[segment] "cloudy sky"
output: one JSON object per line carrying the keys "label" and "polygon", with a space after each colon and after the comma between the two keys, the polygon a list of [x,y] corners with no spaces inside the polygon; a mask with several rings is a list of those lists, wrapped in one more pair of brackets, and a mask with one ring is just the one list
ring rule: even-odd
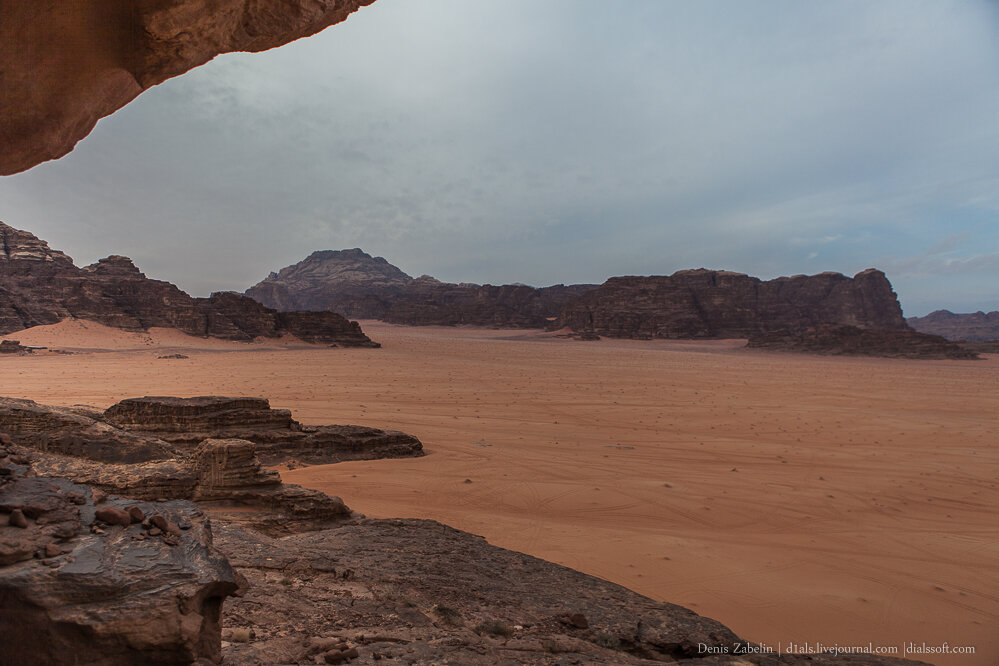
{"label": "cloudy sky", "polygon": [[599,282],[615,274],[661,274],[696,267],[736,270],[765,278],[830,270],[851,274],[872,266],[887,271],[909,316],[944,307],[956,311],[999,310],[999,3],[985,0],[741,1],[579,0],[378,0],[343,23],[311,38],[262,54],[233,54],[157,87],[106,120],[66,158],[0,180],[0,220],[37,234],[84,265],[109,254],[128,254],[148,276],[173,281],[197,296],[221,289],[241,290],[318,249],[361,247],[416,275],[427,273],[448,281],[551,283]]}

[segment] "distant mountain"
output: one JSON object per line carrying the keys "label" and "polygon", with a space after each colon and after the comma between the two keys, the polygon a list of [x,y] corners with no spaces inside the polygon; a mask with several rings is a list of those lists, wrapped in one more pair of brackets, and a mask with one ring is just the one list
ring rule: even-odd
{"label": "distant mountain", "polygon": [[264,280],[247,290],[245,294],[265,305],[280,310],[296,309],[320,311],[330,310],[351,318],[368,318],[409,325],[456,325],[465,324],[490,327],[543,328],[555,318],[565,303],[597,285],[558,285],[539,289],[521,284],[496,286],[465,283],[445,283],[427,275],[413,278],[381,257],[374,257],[356,248],[348,250],[314,252],[303,261],[271,274]]}
{"label": "distant mountain", "polygon": [[361,332],[359,325],[331,312],[278,312],[240,294],[219,292],[208,298],[193,298],[172,284],[147,278],[127,257],[110,256],[84,268],[77,267],[71,258],[30,233],[0,223],[0,335],[35,326],[56,323],[67,318],[80,318],[127,330],[146,330],[151,327],[171,327],[192,335],[247,341],[256,337],[276,337],[288,332],[306,341],[347,346],[377,346]]}
{"label": "distant mountain", "polygon": [[946,310],[937,310],[923,317],[913,317],[907,319],[907,323],[914,329],[918,331],[942,336],[950,340],[964,340],[972,342],[982,342],[999,340],[999,311],[956,314]]}

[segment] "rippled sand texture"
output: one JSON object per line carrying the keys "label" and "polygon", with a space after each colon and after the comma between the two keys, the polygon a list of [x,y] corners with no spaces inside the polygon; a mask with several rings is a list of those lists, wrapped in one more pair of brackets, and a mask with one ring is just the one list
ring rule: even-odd
{"label": "rippled sand texture", "polygon": [[[397,327],[373,322],[361,324],[382,350],[341,350],[278,344],[212,343],[170,334],[112,334],[95,325],[68,324],[8,336],[29,344],[108,348],[106,353],[0,358],[0,394],[65,405],[83,403],[104,407],[126,396],[240,394],[264,396],[305,423],[356,423],[403,430],[419,436],[431,454],[416,460],[361,462],[284,471],[285,480],[334,493],[368,516],[432,518],[487,537],[491,543],[559,562],[718,619],[745,637],[770,644],[916,645],[976,645],[975,657],[923,656],[938,664],[994,664],[999,650],[999,356],[978,362],[827,358],[744,350],[739,342],[570,341],[525,332]],[[189,359],[157,359],[158,355],[179,350]]]}

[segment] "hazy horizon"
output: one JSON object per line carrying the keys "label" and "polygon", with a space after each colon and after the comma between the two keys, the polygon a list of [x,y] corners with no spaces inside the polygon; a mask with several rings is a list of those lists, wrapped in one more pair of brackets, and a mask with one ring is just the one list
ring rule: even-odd
{"label": "hazy horizon", "polygon": [[614,12],[592,0],[553,0],[547,3],[380,0],[322,34],[261,54],[231,54],[152,89],[100,124],[69,156],[0,180],[0,220],[35,234],[84,265],[111,254],[127,255],[151,278],[167,280],[198,297],[220,290],[240,291],[317,250],[359,247],[413,275],[428,274],[448,282],[553,284],[600,283],[610,276],[663,274],[698,267],[741,272],[761,278],[834,271],[849,275],[874,267],[888,274],[907,317],[942,309],[964,312],[999,310],[999,87],[999,9],[988,0],[815,4],[778,0],[756,3],[634,1]]}

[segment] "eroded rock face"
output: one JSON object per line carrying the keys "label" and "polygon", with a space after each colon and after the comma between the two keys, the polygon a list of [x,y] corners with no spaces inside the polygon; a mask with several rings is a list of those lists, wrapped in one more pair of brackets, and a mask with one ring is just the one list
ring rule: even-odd
{"label": "eroded rock face", "polygon": [[574,300],[565,306],[553,328],[567,327],[576,331],[591,331],[602,336],[628,338],[747,338],[760,331],[777,329],[796,331],[826,323],[890,330],[903,330],[906,326],[897,298],[884,274],[874,269],[866,270],[851,278],[835,273],[788,277],[765,281],[739,273],[699,269],[682,271],[666,276],[612,278],[596,289]]}
{"label": "eroded rock face", "polygon": [[247,290],[245,294],[267,306],[280,310],[331,311],[353,318],[376,319],[407,325],[466,325],[519,328],[543,328],[558,314],[564,303],[592,289],[597,285],[557,285],[538,289],[525,285],[489,285],[445,283],[426,275],[414,279],[381,257],[373,257],[356,248],[347,250],[316,252],[297,264],[284,268]]}
{"label": "eroded rock face", "polygon": [[94,321],[125,330],[142,331],[154,326],[175,328],[192,335],[246,341],[259,337],[277,337],[288,333],[308,342],[350,347],[378,347],[361,330],[359,325],[333,313],[278,313],[247,297],[232,293],[217,293],[208,298],[193,298],[171,283],[147,278],[127,257],[111,256],[79,269],[66,254],[49,248],[47,244],[31,234],[0,223],[0,333],[8,333],[39,325],[52,324],[71,317]]}
{"label": "eroded rock face", "polygon": [[[3,637],[0,664],[46,663],[51,664],[157,664],[190,663],[201,658],[215,663],[221,659],[220,620],[223,599],[237,589],[235,574],[226,559],[212,548],[211,528],[202,511],[189,502],[138,502],[103,495],[66,479],[30,477],[22,456],[12,454],[9,445],[0,444],[0,633]],[[134,518],[136,509],[146,516],[157,516],[169,530],[155,535]]]}
{"label": "eroded rock face", "polygon": [[107,463],[137,463],[171,458],[178,455],[178,449],[160,440],[123,431],[96,420],[91,416],[71,409],[41,405],[30,400],[0,397],[0,433],[6,433],[18,443],[41,451],[80,457]]}
{"label": "eroded rock face", "polygon": [[942,336],[950,340],[963,340],[971,342],[978,342],[999,341],[999,311],[958,314],[945,310],[937,310],[924,317],[907,318],[907,323],[914,329],[920,332]]}
{"label": "eroded rock face", "polygon": [[96,2],[86,0],[0,0],[0,60],[3,64],[3,94],[0,101],[0,175],[14,174],[44,161],[61,157],[92,130],[97,121],[129,102],[146,89],[207,62],[219,54],[234,51],[262,51],[307,36],[344,20],[360,7],[371,4],[373,0],[111,0]]}

